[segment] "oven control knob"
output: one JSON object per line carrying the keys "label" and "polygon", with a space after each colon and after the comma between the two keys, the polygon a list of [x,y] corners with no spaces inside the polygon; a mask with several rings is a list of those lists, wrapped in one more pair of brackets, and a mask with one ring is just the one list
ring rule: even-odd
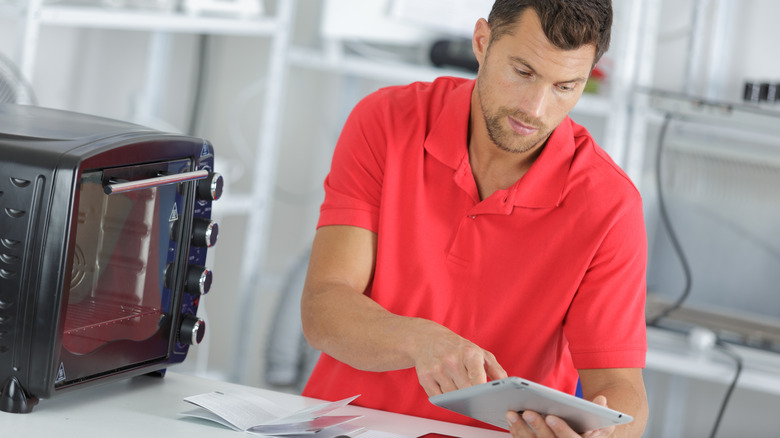
{"label": "oven control knob", "polygon": [[196,247],[205,247],[209,248],[214,246],[216,244],[219,230],[218,224],[214,221],[204,218],[195,218],[193,222],[192,239],[192,245]]}
{"label": "oven control knob", "polygon": [[223,178],[220,173],[210,172],[206,178],[197,181],[197,199],[205,201],[216,201],[221,197],[224,183]]}
{"label": "oven control knob", "polygon": [[169,289],[173,290],[174,281],[173,274],[173,265],[172,263],[168,263],[165,268],[164,271],[163,275],[164,281],[164,286]]}
{"label": "oven control knob", "polygon": [[205,294],[209,292],[212,282],[212,272],[208,269],[202,266],[196,265],[188,265],[185,286],[185,291],[190,294],[197,295]]}
{"label": "oven control knob", "polygon": [[193,345],[198,344],[203,340],[206,328],[205,322],[199,318],[191,315],[185,315],[182,319],[179,331],[179,341],[183,344]]}

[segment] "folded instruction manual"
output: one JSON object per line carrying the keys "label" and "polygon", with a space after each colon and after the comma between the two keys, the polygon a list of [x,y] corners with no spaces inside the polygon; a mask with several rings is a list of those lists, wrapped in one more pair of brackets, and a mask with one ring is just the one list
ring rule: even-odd
{"label": "folded instruction manual", "polygon": [[[307,435],[325,436],[331,434],[321,433],[326,429],[352,421],[361,416],[332,416],[327,414],[341,407],[345,406],[359,396],[354,396],[343,400],[315,405],[293,412],[288,410],[269,400],[257,395],[246,392],[211,392],[184,398],[184,401],[197,406],[197,408],[179,413],[184,416],[200,418],[216,422],[236,430],[269,436],[284,436]],[[345,427],[333,428],[343,431]]]}

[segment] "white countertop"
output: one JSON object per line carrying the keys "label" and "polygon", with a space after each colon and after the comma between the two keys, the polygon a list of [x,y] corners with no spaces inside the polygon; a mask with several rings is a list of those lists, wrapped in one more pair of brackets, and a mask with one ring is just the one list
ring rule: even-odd
{"label": "white countertop", "polygon": [[[220,425],[203,420],[184,417],[178,414],[193,407],[182,399],[186,397],[213,391],[239,390],[253,392],[277,403],[286,408],[296,410],[322,401],[284,393],[208,379],[169,371],[164,378],[144,376],[71,391],[40,401],[31,414],[12,414],[0,412],[0,428],[3,436],[26,437],[86,438],[111,436],[117,438],[236,437],[244,435]],[[728,359],[713,351],[698,351],[691,349],[686,336],[652,328],[647,334],[650,347],[647,366],[649,370],[663,371],[725,383],[733,376],[733,366]],[[333,412],[334,415],[364,415],[351,424],[371,430],[418,436],[431,431],[461,437],[508,437],[508,434],[409,416],[373,410],[350,405]],[[745,370],[739,386],[780,394],[780,355],[736,347],[746,360]]]}
{"label": "white countertop", "polygon": [[[238,389],[255,393],[275,402],[288,409],[297,409],[322,402],[299,396],[201,378],[169,371],[164,378],[144,376],[76,390],[41,400],[30,414],[13,414],[0,412],[0,429],[4,437],[33,437],[80,438],[101,437],[124,438],[229,437],[250,436],[204,420],[183,417],[178,414],[193,407],[182,398],[207,392]],[[333,415],[364,415],[351,424],[372,430],[418,436],[431,431],[461,437],[506,437],[508,434],[409,416],[368,409],[350,405],[333,412]]]}

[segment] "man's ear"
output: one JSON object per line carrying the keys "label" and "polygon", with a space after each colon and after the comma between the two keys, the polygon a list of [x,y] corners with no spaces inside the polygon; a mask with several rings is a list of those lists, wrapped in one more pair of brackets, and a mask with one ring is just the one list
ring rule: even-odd
{"label": "man's ear", "polygon": [[490,26],[484,18],[480,18],[476,23],[472,39],[472,45],[473,51],[480,66],[484,63],[484,58],[486,54],[490,39]]}

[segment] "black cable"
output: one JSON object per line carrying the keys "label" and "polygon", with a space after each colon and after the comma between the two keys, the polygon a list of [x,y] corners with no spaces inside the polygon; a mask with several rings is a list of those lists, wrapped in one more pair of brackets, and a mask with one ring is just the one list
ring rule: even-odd
{"label": "black cable", "polygon": [[660,320],[668,316],[671,312],[680,307],[688,297],[690,293],[692,284],[692,277],[690,267],[684,252],[670,220],[667,209],[663,190],[662,175],[662,157],[663,149],[668,129],[672,119],[671,114],[666,114],[665,118],[660,131],[658,140],[655,163],[656,185],[660,216],[675,251],[680,261],[685,280],[685,285],[681,294],[676,301],[647,323],[650,325],[657,325]]}
{"label": "black cable", "polygon": [[[669,236],[674,249],[680,261],[685,279],[685,285],[681,294],[676,301],[665,309],[647,324],[656,326],[660,320],[666,317],[673,311],[681,306],[689,296],[692,286],[692,276],[689,264],[672,224],[667,211],[662,180],[662,159],[663,149],[668,129],[672,119],[671,115],[667,114],[664,119],[659,136],[656,154],[655,170],[656,176],[656,185],[660,216]],[[741,357],[724,343],[719,340],[716,345],[719,351],[733,359],[736,365],[736,370],[732,381],[727,390],[714,423],[710,438],[715,438],[726,409],[743,369],[743,362]]]}
{"label": "black cable", "polygon": [[735,374],[722,402],[711,433],[709,438],[715,438],[725,411],[734,390],[736,388],[737,382],[742,372],[743,366],[743,362],[741,357],[724,343],[718,340],[717,345],[719,350],[734,360],[736,365],[736,369]]}

